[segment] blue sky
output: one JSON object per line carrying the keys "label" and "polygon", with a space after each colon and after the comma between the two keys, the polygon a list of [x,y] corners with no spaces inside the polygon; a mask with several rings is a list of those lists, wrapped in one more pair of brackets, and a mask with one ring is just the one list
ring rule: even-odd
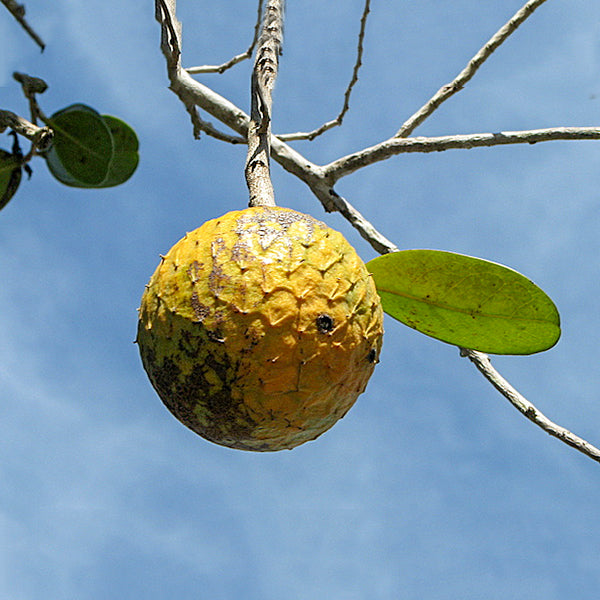
{"label": "blue sky", "polygon": [[[5,13],[0,13],[0,107],[26,115],[27,107],[10,75],[15,69],[45,78],[51,87],[41,99],[47,114],[78,101],[128,121],[138,132],[142,149],[139,170],[125,186],[106,190],[74,190],[54,182],[41,159],[0,217],[0,596],[11,600],[137,598],[280,599],[529,599],[596,598],[600,583],[600,466],[540,431],[509,406],[451,346],[433,341],[388,318],[382,359],[366,391],[346,417],[322,437],[290,452],[257,455],[208,444],[178,423],[162,405],[145,376],[134,343],[137,305],[161,252],[206,220],[246,205],[242,149],[207,138],[193,141],[188,116],[168,88],[151,2],[28,1],[28,16],[48,45],[43,55]],[[597,367],[598,314],[599,188],[600,143],[555,142],[529,146],[401,156],[365,169],[339,182],[338,190],[401,248],[435,248],[466,253],[505,263],[530,277],[552,296],[561,311],[564,336],[554,350],[531,357],[494,359],[501,371],[550,418],[600,445],[600,377]],[[547,2],[481,70],[475,79],[415,132],[418,136],[600,124],[600,4],[581,0]],[[390,136],[431,94],[454,77],[491,34],[522,5],[516,0],[373,3],[361,76],[345,126],[296,148],[320,164]],[[285,47],[275,98],[274,130],[280,132],[311,129],[335,115],[351,70],[361,2],[329,3],[307,0],[288,5]],[[247,48],[254,22],[256,3],[232,0],[226,3],[181,3],[185,65],[220,62]],[[345,233],[366,261],[375,254],[338,215],[325,214],[306,187],[275,165],[273,176],[278,203],[310,213]],[[225,75],[202,78],[247,111],[249,63]]]}

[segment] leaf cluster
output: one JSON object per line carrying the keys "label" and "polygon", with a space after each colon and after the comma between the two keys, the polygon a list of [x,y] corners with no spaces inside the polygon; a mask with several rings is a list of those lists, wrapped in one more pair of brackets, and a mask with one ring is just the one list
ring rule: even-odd
{"label": "leaf cluster", "polygon": [[24,158],[16,136],[11,152],[0,148],[0,210],[4,207],[15,194],[21,182],[23,168],[31,175],[31,170],[27,163],[36,155],[43,157],[52,176],[64,185],[81,188],[103,188],[117,186],[128,180],[136,170],[139,160],[139,143],[135,131],[125,122],[113,116],[99,114],[95,109],[83,104],[73,104],[55,113],[45,120],[53,133],[52,145],[43,152],[31,152]]}

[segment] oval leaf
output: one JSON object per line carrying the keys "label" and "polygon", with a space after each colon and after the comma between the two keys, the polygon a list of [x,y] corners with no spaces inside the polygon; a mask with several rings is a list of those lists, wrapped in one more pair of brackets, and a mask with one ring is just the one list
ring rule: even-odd
{"label": "oval leaf", "polygon": [[385,312],[408,326],[437,339],[457,346],[494,354],[530,354],[546,350],[554,345],[560,337],[560,323],[558,311],[550,298],[530,280],[510,268],[485,260],[449,252],[430,250],[405,250],[381,256],[369,262],[366,266],[373,275]]}
{"label": "oval leaf", "polygon": [[54,138],[52,147],[45,155],[47,164],[53,176],[66,185],[81,187],[95,187],[102,183],[108,176],[114,152],[113,141],[109,128],[102,117],[93,109],[83,104],[75,104],[55,113],[49,120],[48,124],[54,131]]}
{"label": "oval leaf", "polygon": [[139,160],[139,153],[138,155],[139,144],[137,136],[134,130],[126,123],[121,120],[109,115],[103,115],[102,118],[109,129],[113,139],[113,155],[106,178],[96,187],[109,187],[119,185],[128,180],[136,170]]}
{"label": "oval leaf", "polygon": [[21,159],[13,154],[0,148],[0,210],[4,208],[17,191],[22,177]]}

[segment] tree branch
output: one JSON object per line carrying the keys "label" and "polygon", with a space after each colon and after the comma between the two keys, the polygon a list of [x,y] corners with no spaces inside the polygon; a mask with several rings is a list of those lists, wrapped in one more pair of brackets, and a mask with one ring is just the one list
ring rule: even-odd
{"label": "tree branch", "polygon": [[216,139],[233,144],[246,144],[246,139],[240,136],[237,136],[225,133],[217,129],[209,122],[202,119],[196,105],[192,103],[184,103],[186,109],[190,116],[193,127],[193,134],[195,139],[200,139],[202,131],[203,132]]}
{"label": "tree branch", "polygon": [[406,153],[422,153],[437,152],[452,149],[467,149],[514,144],[533,144],[546,141],[566,140],[600,140],[600,127],[559,127],[536,130],[514,131],[433,137],[391,138],[383,142],[336,160],[322,168],[333,182],[364,167],[389,158],[394,155]]}
{"label": "tree branch", "polygon": [[14,72],[12,78],[21,84],[22,90],[29,103],[31,120],[34,125],[37,124],[38,118],[45,122],[47,121],[47,117],[43,113],[37,101],[36,95],[43,93],[47,90],[48,86],[44,80],[40,78],[27,75],[26,73]]}
{"label": "tree branch", "polygon": [[600,450],[578,436],[549,419],[504,379],[492,365],[488,355],[476,351],[460,348],[461,356],[466,356],[482,374],[517,410],[547,433],[579,451],[596,461],[600,463]]}
{"label": "tree branch", "polygon": [[[200,130],[215,138],[233,143],[246,143],[247,124],[249,117],[234,105],[205,86],[194,80],[181,66],[181,35],[182,27],[176,16],[176,0],[155,0],[155,17],[161,26],[161,39],[160,46],[167,63],[167,73],[170,83],[170,88],[179,98],[190,115],[194,131],[194,137],[199,138]],[[196,106],[201,107],[222,122],[230,126],[243,137],[237,137],[221,132],[209,123],[200,118]]]}
{"label": "tree branch", "polygon": [[[250,117],[231,102],[197,81],[181,68],[180,60],[181,52],[181,25],[176,17],[176,0],[155,0],[157,21],[161,24],[161,49],[166,59],[170,88],[180,99],[186,107],[196,105],[228,126],[245,139],[249,128]],[[382,253],[393,251],[397,247],[379,233],[374,226],[332,188],[333,182],[325,173],[323,168],[311,162],[290,146],[276,137],[271,135],[271,155],[283,168],[303,181],[321,202],[326,211],[339,211],[348,219],[364,239],[369,242],[376,251]]]}
{"label": "tree branch", "polygon": [[248,151],[245,169],[246,180],[250,195],[249,206],[275,206],[274,193],[270,175],[270,156],[272,93],[277,76],[283,38],[283,20],[284,0],[266,0],[265,12],[251,82],[251,114],[247,137],[248,143]]}
{"label": "tree branch", "polygon": [[[325,166],[316,165],[276,136],[271,136],[271,156],[287,171],[296,176],[307,185],[323,205],[326,211],[340,211],[378,253],[393,252],[396,246],[379,233],[366,219],[343,198],[336,193],[333,186],[338,179],[364,166],[403,152],[439,151],[453,147],[466,148],[499,143],[533,143],[553,139],[592,139],[596,137],[598,128],[557,128],[532,132],[506,132],[502,134],[477,134],[469,136],[450,136],[439,138],[425,138],[391,139],[365,150],[341,158]],[[246,139],[250,117],[231,102],[194,79],[180,66],[181,26],[176,17],[176,0],[156,0],[156,17],[161,26],[161,48],[166,59],[170,88],[180,99],[187,108],[197,106],[228,126],[241,137],[235,139]]]}
{"label": "tree branch", "polygon": [[305,140],[312,141],[317,137],[332,128],[341,125],[345,115],[349,109],[349,103],[351,94],[354,86],[358,80],[358,75],[362,62],[363,48],[365,32],[368,15],[370,11],[370,0],[366,0],[361,18],[357,49],[357,55],[351,78],[344,94],[344,99],[342,109],[336,118],[325,123],[318,128],[310,132],[301,132],[289,134],[281,134],[276,137],[284,141]]}
{"label": "tree branch", "polygon": [[1,0],[2,2],[17,21],[26,32],[35,42],[40,48],[43,53],[45,45],[41,38],[29,24],[25,18],[25,12],[26,14],[25,6],[19,4],[14,0]]}
{"label": "tree branch", "polygon": [[332,207],[328,210],[340,212],[346,219],[373,248],[378,254],[385,254],[398,251],[400,249],[384,236],[357,210],[344,198],[338,194],[332,187],[325,185],[314,185],[310,188],[325,207],[330,206]]}
{"label": "tree branch", "polygon": [[185,70],[190,74],[196,74],[217,73],[221,74],[238,63],[251,57],[257,42],[261,23],[262,21],[262,8],[265,0],[258,0],[257,19],[254,30],[254,35],[251,44],[246,51],[233,57],[228,61],[220,65],[207,65],[188,68]]}
{"label": "tree branch", "polygon": [[537,8],[547,0],[529,0],[505,25],[496,32],[488,42],[484,45],[455,79],[438,90],[434,96],[405,122],[394,136],[399,138],[406,137],[419,125],[432,114],[444,102],[463,88],[468,81],[472,78],[480,67],[492,54]]}
{"label": "tree branch", "polygon": [[47,127],[40,127],[15,114],[10,111],[0,109],[0,134],[8,128],[31,141],[35,149],[40,152],[48,150],[51,146],[54,134],[51,128]]}

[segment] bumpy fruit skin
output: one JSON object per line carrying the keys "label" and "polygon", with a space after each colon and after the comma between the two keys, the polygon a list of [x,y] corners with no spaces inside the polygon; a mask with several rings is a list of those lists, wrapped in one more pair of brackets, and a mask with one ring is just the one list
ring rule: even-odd
{"label": "bumpy fruit skin", "polygon": [[138,342],[143,365],[164,404],[181,422],[207,440],[233,448],[257,451],[287,450],[317,437],[343,417],[364,390],[378,360],[383,336],[383,313],[375,285],[362,261],[342,235],[309,216],[284,208],[258,207],[232,212],[204,224],[178,242],[161,261],[143,295],[139,313]]}

